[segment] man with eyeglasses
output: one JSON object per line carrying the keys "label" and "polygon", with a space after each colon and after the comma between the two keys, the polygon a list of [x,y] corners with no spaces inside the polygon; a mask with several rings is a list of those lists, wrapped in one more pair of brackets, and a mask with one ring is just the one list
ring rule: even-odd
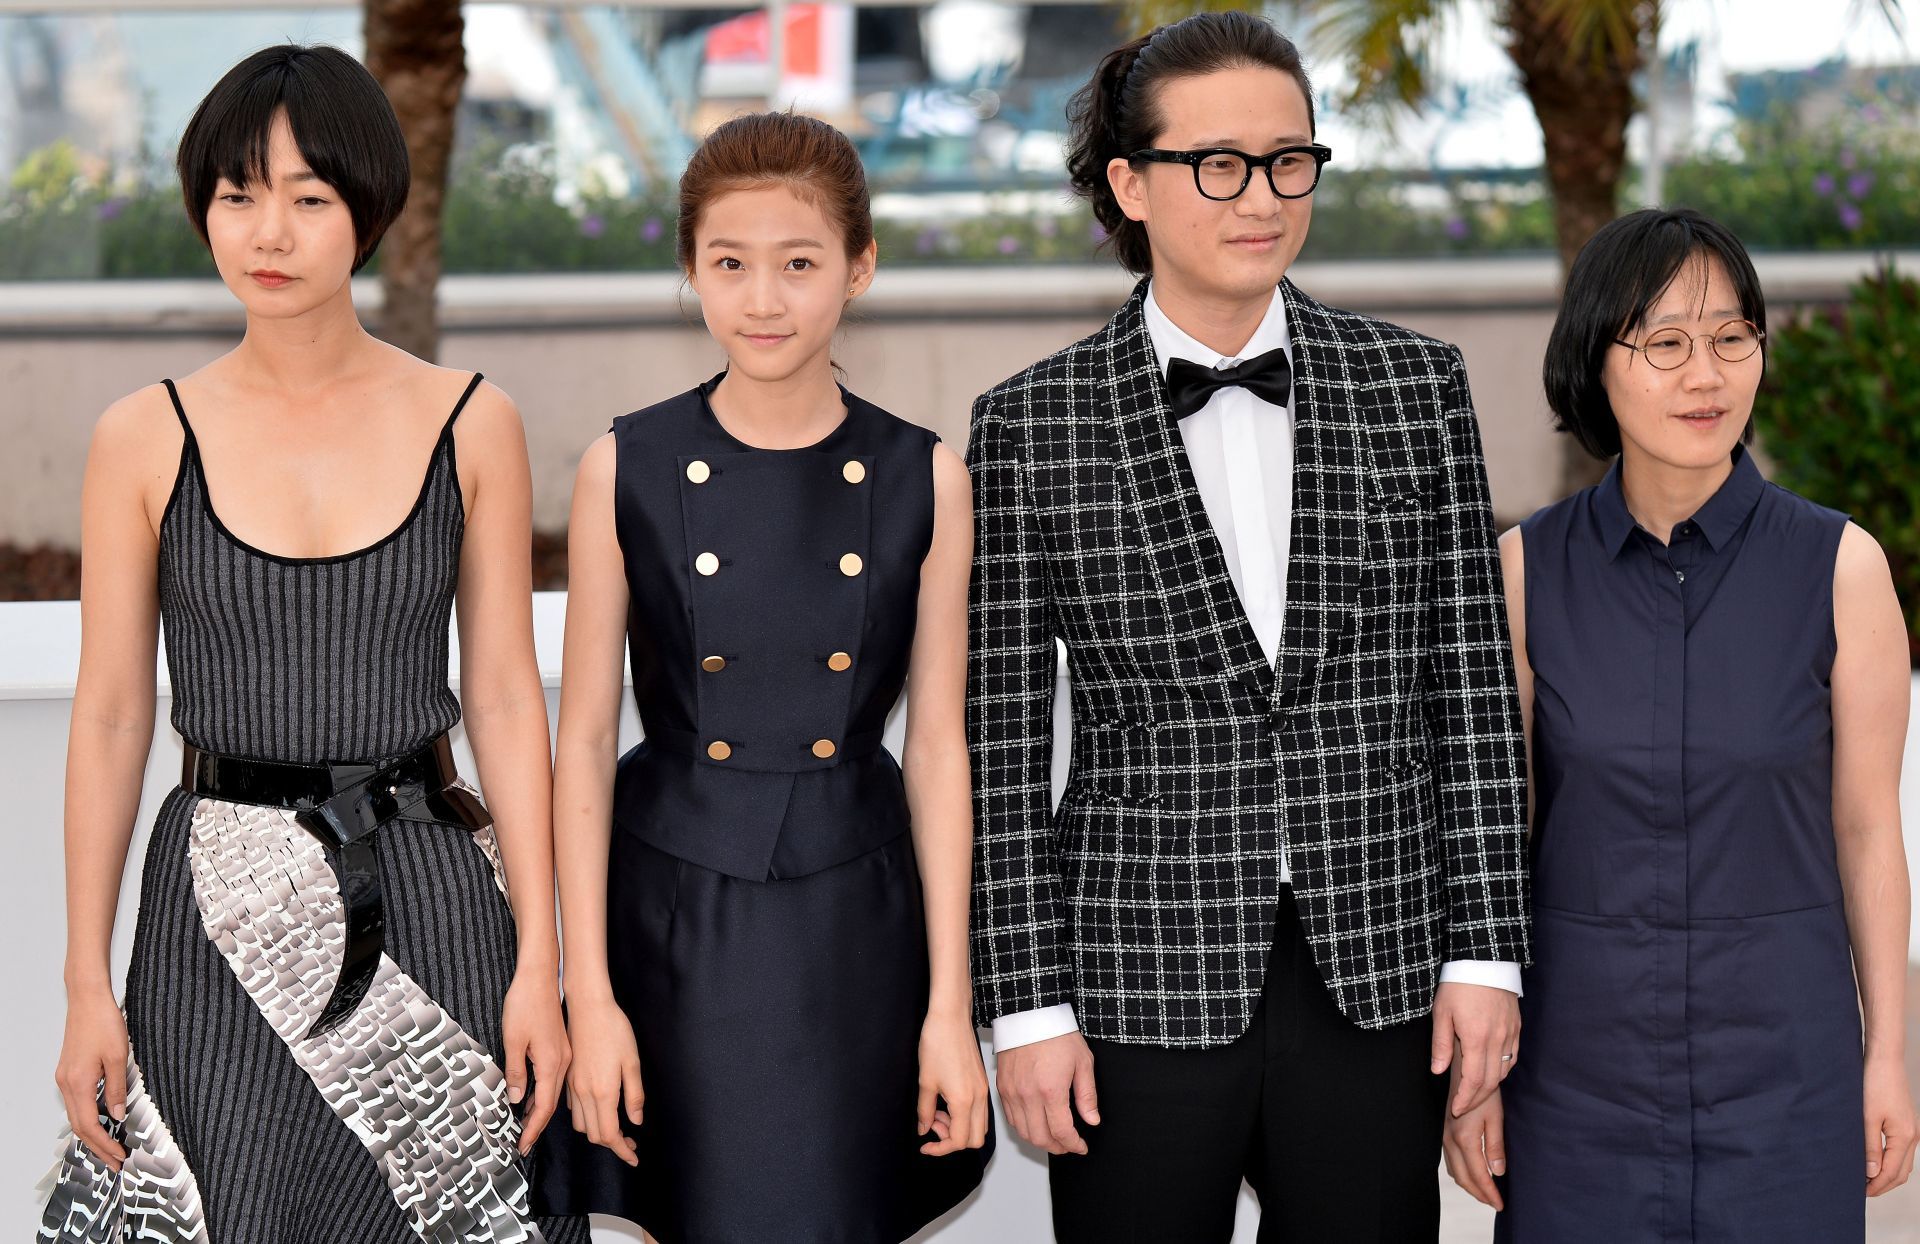
{"label": "man with eyeglasses", "polygon": [[[1295,46],[1259,17],[1227,11],[1166,26],[1110,54],[1071,106],[1070,174],[1141,285],[1107,327],[998,386],[976,401],[969,448],[977,517],[969,703],[977,840],[973,917],[975,1010],[993,1028],[1000,1095],[1010,1126],[1049,1153],[1055,1235],[1062,1241],[1227,1241],[1243,1177],[1261,1198],[1260,1240],[1393,1244],[1436,1237],[1442,1118],[1485,1100],[1517,1058],[1519,966],[1528,957],[1522,736],[1484,468],[1463,365],[1456,348],[1312,301],[1285,277],[1304,240],[1327,147],[1315,144],[1310,88]],[[1049,790],[1056,640],[1065,641],[1072,691],[1072,769],[1056,812]]]}

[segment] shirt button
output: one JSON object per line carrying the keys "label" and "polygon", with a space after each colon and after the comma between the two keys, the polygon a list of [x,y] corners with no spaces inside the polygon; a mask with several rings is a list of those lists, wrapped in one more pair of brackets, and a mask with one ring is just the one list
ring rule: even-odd
{"label": "shirt button", "polygon": [[844,465],[842,469],[843,478],[849,483],[858,484],[864,481],[867,473],[864,464],[856,460],[849,460]]}
{"label": "shirt button", "polygon": [[732,750],[729,744],[723,740],[714,740],[707,746],[707,753],[710,758],[717,761],[727,760],[732,755]]}
{"label": "shirt button", "polygon": [[815,757],[823,759],[831,758],[836,753],[836,747],[832,740],[823,738],[815,741],[811,747],[811,752]]}
{"label": "shirt button", "polygon": [[702,669],[710,673],[721,672],[727,664],[723,656],[717,655],[712,655],[703,659],[701,663]]}
{"label": "shirt button", "polygon": [[846,553],[839,561],[839,567],[842,574],[848,577],[857,577],[863,570],[863,561],[857,553]]}
{"label": "shirt button", "polygon": [[716,554],[709,552],[702,552],[695,559],[695,568],[702,576],[713,576],[719,568],[720,562]]}
{"label": "shirt button", "polygon": [[702,484],[708,481],[712,471],[708,464],[700,460],[694,460],[687,465],[686,476],[689,481],[695,484]]}
{"label": "shirt button", "polygon": [[843,672],[850,668],[853,660],[848,653],[838,651],[831,654],[827,661],[829,669],[835,672]]}

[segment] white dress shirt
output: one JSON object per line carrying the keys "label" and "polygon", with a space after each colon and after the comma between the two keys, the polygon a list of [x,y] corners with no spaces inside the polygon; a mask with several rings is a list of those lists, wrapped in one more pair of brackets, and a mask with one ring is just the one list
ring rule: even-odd
{"label": "white dress shirt", "polygon": [[[1204,408],[1180,420],[1179,430],[1204,509],[1221,546],[1229,576],[1268,664],[1275,662],[1284,627],[1293,493],[1293,421],[1290,409],[1269,403],[1241,387],[1215,389]],[[1225,357],[1196,340],[1167,317],[1150,286],[1143,315],[1162,375],[1173,358],[1222,369],[1276,349],[1291,347],[1284,302],[1277,287],[1264,318],[1237,356]],[[1070,1002],[997,1017],[993,1022],[994,1049],[1001,1051],[1074,1031],[1078,1024]],[[1456,961],[1443,964],[1440,981],[1487,985],[1520,993],[1520,968],[1512,962]],[[1289,883],[1291,874],[1283,857],[1279,880]]]}

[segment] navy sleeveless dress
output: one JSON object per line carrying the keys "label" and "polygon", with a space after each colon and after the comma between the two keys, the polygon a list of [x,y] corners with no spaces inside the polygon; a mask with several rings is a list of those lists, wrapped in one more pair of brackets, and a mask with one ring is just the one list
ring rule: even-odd
{"label": "navy sleeveless dress", "polygon": [[879,738],[906,680],[917,614],[920,569],[933,533],[932,434],[847,393],[845,418],[824,440],[799,450],[758,450],[730,437],[707,404],[719,380],[616,421],[616,525],[630,592],[628,650],[645,741],[619,761],[607,901],[610,982],[635,1031],[646,1092],[644,1124],[632,1129],[640,1164],[630,1169],[559,1120],[537,1189],[549,1213],[611,1213],[640,1223],[665,1244],[898,1244],[976,1188],[992,1147],[930,1159],[915,1128],[919,1043],[930,985],[923,908],[901,771]]}
{"label": "navy sleeveless dress", "polygon": [[1504,1087],[1509,1171],[1496,1239],[1521,1244],[1730,1241],[1746,1244],[1833,1244],[1864,1238],[1862,1038],[1831,816],[1832,734],[1829,679],[1836,650],[1831,585],[1845,517],[1766,482],[1742,448],[1727,482],[1664,546],[1636,524],[1623,504],[1618,465],[1599,485],[1537,513],[1524,524],[1527,655],[1534,673],[1533,737],[1535,962],[1524,978],[1522,1055]]}

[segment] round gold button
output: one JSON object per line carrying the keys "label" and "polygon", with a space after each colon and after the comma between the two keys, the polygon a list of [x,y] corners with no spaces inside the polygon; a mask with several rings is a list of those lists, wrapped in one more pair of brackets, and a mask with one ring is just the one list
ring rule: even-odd
{"label": "round gold button", "polygon": [[727,663],[723,657],[718,655],[712,655],[703,659],[701,663],[702,669],[709,673],[718,672],[724,669]]}
{"label": "round gold button", "polygon": [[853,484],[859,484],[865,479],[867,473],[864,464],[856,460],[848,460],[843,467],[842,474],[846,481]]}
{"label": "round gold button", "polygon": [[859,575],[863,568],[863,562],[860,556],[854,553],[847,553],[840,559],[839,566],[842,573],[848,577],[854,577]]}
{"label": "round gold button", "polygon": [[711,474],[711,467],[702,460],[696,460],[689,463],[686,469],[687,480],[695,484],[701,484],[707,482]]}
{"label": "round gold button", "polygon": [[836,672],[843,672],[850,668],[853,659],[847,652],[834,652],[829,657],[827,661],[829,669]]}
{"label": "round gold button", "polygon": [[815,757],[823,759],[830,758],[835,754],[836,748],[832,740],[823,738],[815,741],[810,749]]}
{"label": "round gold button", "polygon": [[702,552],[695,558],[695,568],[702,576],[710,576],[716,574],[721,562],[715,553],[709,552]]}
{"label": "round gold button", "polygon": [[707,753],[710,758],[717,761],[724,761],[731,756],[732,750],[729,744],[723,740],[715,740],[707,746]]}

